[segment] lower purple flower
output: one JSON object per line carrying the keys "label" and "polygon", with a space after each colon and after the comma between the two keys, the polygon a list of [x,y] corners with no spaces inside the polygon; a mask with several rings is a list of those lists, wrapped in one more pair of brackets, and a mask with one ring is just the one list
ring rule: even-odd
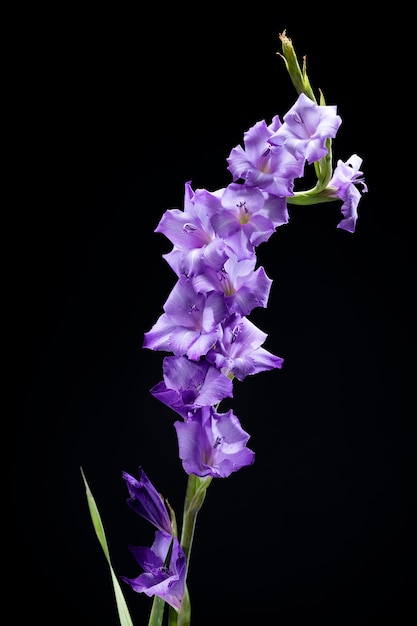
{"label": "lower purple flower", "polygon": [[127,502],[129,507],[160,530],[164,530],[171,534],[172,527],[169,513],[162,497],[157,491],[147,476],[143,469],[139,467],[138,472],[139,476],[139,480],[132,476],[126,472],[121,472],[126,483],[130,496]]}
{"label": "lower purple flower", "polygon": [[210,476],[224,478],[243,467],[251,465],[254,461],[255,453],[246,447],[247,442],[250,436],[242,428],[238,419],[231,410],[223,414],[217,413],[213,407],[203,407],[184,422],[177,421],[174,425],[177,433],[179,449],[179,455],[182,461],[183,467],[187,474],[194,474],[201,477]]}
{"label": "lower purple flower", "polygon": [[[135,592],[144,593],[149,597],[158,596],[171,606],[178,611],[181,605],[185,588],[186,564],[186,558],[177,538],[163,531],[156,531],[154,541],[151,548],[130,546],[131,553],[145,572],[134,578],[120,577],[123,581],[129,584]],[[171,556],[167,559],[172,542],[172,549]]]}

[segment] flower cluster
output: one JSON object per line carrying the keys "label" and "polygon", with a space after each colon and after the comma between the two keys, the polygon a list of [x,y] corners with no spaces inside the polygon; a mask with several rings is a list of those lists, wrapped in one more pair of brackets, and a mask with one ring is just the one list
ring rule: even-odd
{"label": "flower cluster", "polygon": [[[246,446],[250,437],[232,410],[220,413],[219,406],[224,399],[233,397],[233,382],[264,371],[283,368],[283,358],[272,354],[263,347],[268,336],[248,318],[256,307],[267,307],[272,281],[257,260],[257,246],[268,241],[278,228],[289,221],[288,204],[309,205],[337,200],[341,201],[341,217],[338,227],[353,233],[356,226],[360,193],[358,186],[368,191],[360,168],[362,161],[355,153],[345,162],[339,160],[333,169],[331,145],[342,122],[335,105],[326,105],[322,93],[318,103],[309,83],[305,69],[300,69],[290,40],[283,33],[280,37],[283,47],[283,58],[299,97],[281,120],[277,114],[269,124],[264,120],[258,121],[243,135],[243,144],[233,148],[226,161],[232,180],[226,187],[217,190],[193,189],[191,181],[186,182],[183,209],[166,209],[155,230],[171,242],[172,250],[163,256],[177,279],[163,306],[163,312],[144,337],[143,348],[168,353],[163,360],[163,379],[150,390],[153,396],[174,411],[178,417],[174,424],[182,466],[188,477],[181,537],[178,541],[175,516],[140,467],[138,480],[127,473],[123,474],[129,493],[128,505],[157,528],[152,547],[131,548],[132,554],[145,572],[134,579],[122,577],[135,591],[160,598],[172,607],[170,625],[190,625],[190,604],[187,591],[186,578],[195,521],[207,488],[213,478],[223,478],[254,462],[254,452]],[[306,191],[295,190],[296,181],[303,177],[308,166],[314,166],[318,184]]]}
{"label": "flower cluster", "polygon": [[179,544],[167,507],[162,498],[150,481],[143,469],[139,467],[139,481],[128,473],[123,472],[129,495],[127,503],[133,510],[156,527],[154,542],[150,548],[140,546],[136,547],[130,546],[130,552],[145,572],[133,579],[121,576],[121,579],[128,583],[137,592],[142,592],[149,596],[157,596],[161,597],[178,612],[184,594],[186,565],[186,558],[183,550]]}
{"label": "flower cluster", "polygon": [[[175,423],[180,454],[185,472],[199,476],[226,477],[232,472],[252,463],[255,455],[246,446],[249,437],[232,411],[220,414],[216,408],[223,399],[232,397],[232,382],[235,377],[241,381],[247,376],[282,366],[284,360],[262,348],[267,336],[247,318],[255,307],[266,307],[272,282],[262,266],[257,265],[256,248],[270,238],[278,227],[288,222],[287,198],[294,197],[294,179],[302,176],[307,163],[319,162],[328,153],[327,142],[335,136],[342,121],[334,106],[317,105],[302,92],[281,123],[277,115],[270,125],[261,120],[244,134],[244,145],[233,148],[226,162],[234,180],[226,187],[213,192],[204,189],[193,190],[190,181],[185,184],[184,208],[166,210],[156,229],[170,240],[174,248],[163,257],[177,276],[177,281],[167,299],[161,316],[145,335],[144,348],[174,353],[163,360],[163,379],[150,392],[183,418]],[[359,192],[354,185],[358,180],[360,159],[354,154],[349,161],[337,165],[326,191],[343,199],[341,227],[352,231],[356,221]]]}

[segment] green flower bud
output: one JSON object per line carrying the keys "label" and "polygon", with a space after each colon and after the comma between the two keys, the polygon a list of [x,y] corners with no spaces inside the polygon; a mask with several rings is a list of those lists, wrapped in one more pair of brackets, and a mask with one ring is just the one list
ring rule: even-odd
{"label": "green flower bud", "polygon": [[301,70],[291,39],[286,34],[285,29],[279,36],[282,46],[282,54],[279,52],[276,53],[283,59],[292,82],[298,94],[305,93],[311,100],[317,104],[317,101],[310,84],[306,70],[306,56],[303,57],[303,66]]}

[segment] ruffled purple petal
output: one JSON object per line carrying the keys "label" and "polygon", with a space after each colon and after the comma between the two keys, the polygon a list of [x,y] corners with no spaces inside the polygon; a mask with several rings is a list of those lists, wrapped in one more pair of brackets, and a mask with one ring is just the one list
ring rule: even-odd
{"label": "ruffled purple petal", "polygon": [[204,407],[201,411],[185,422],[174,422],[177,433],[180,457],[185,471],[200,476],[226,477],[245,466],[252,464],[254,460],[254,452],[246,447],[249,436],[242,428],[238,419],[231,411],[224,414],[218,414],[210,407]]}
{"label": "ruffled purple petal", "polygon": [[[139,593],[145,593],[148,597],[158,596],[178,611],[181,605],[185,589],[186,560],[185,555],[176,538],[164,532],[156,531],[154,543],[151,548],[135,547],[130,547],[133,556],[145,571],[136,578],[120,577],[124,582],[129,584],[133,590]],[[171,542],[173,543],[171,556],[169,564],[165,564]]]}
{"label": "ruffled purple petal", "polygon": [[233,397],[233,382],[207,361],[194,362],[184,357],[174,357],[165,357],[163,364],[164,380],[151,389],[151,394],[185,418],[192,412],[203,406],[217,404],[227,397]]}

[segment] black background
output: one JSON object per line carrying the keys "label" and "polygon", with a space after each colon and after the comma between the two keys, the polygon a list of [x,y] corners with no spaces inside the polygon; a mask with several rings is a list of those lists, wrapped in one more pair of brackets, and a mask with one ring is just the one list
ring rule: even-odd
{"label": "black background", "polygon": [[[173,413],[150,396],[149,389],[161,380],[163,354],[142,350],[143,335],[159,317],[175,277],[160,255],[170,250],[169,241],[153,232],[165,209],[182,206],[185,181],[213,191],[231,182],[225,159],[256,121],[284,115],[297,97],[280,58],[278,33],[286,29],[300,57],[306,55],[312,87],[323,89],[328,104],[337,104],[343,122],[333,147],[336,160],[360,154],[369,190],[359,205],[360,216],[354,236],[335,227],[341,215],[337,203],[315,207],[290,207],[291,220],[259,249],[259,260],[273,282],[268,310],[255,310],[250,318],[269,335],[265,347],[285,359],[283,370],[259,374],[235,385],[233,409],[250,436],[249,446],[256,452],[255,464],[211,485],[198,518],[189,576],[194,626],[240,624],[394,626],[415,623],[415,423],[410,400],[415,354],[411,335],[413,276],[411,267],[414,208],[401,188],[402,153],[398,138],[400,75],[390,62],[392,14],[377,29],[371,18],[332,10],[281,9],[265,5],[232,11],[171,8],[76,10],[27,14],[8,55],[18,68],[10,94],[14,143],[9,162],[14,193],[7,212],[12,224],[4,239],[12,247],[5,273],[11,277],[12,356],[8,364],[14,408],[11,420],[5,415],[9,530],[4,543],[9,558],[6,573],[17,621],[28,614],[27,622],[118,625],[108,567],[91,525],[80,470],[82,465],[103,519],[116,574],[134,577],[140,573],[127,545],[151,545],[154,529],[128,509],[122,470],[135,474],[140,464],[180,517],[186,481],[178,456]],[[152,600],[123,586],[135,626],[146,626]]]}

